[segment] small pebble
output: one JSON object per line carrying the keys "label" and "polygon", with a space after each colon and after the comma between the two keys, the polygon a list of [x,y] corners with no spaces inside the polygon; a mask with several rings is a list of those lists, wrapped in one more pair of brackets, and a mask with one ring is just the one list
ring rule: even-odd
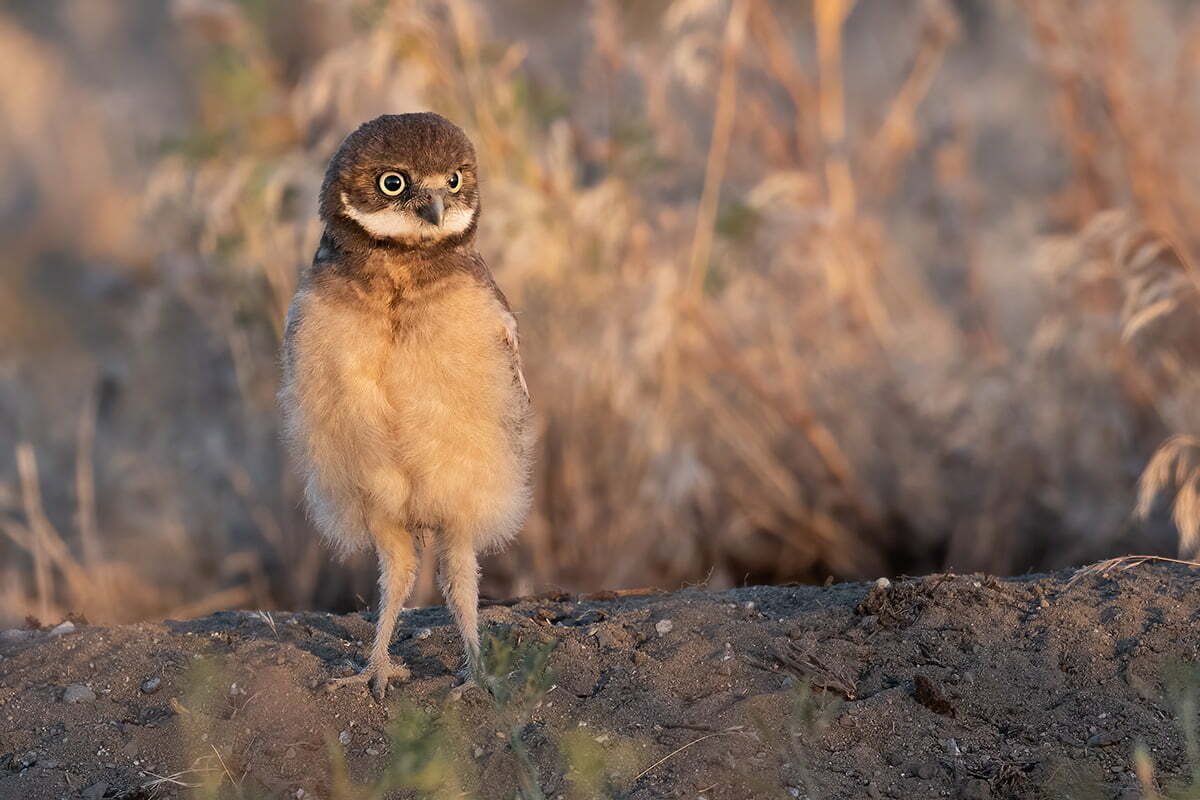
{"label": "small pebble", "polygon": [[351,740],[351,735],[349,730],[343,730],[339,735],[339,742],[345,746],[350,744]]}
{"label": "small pebble", "polygon": [[80,795],[83,800],[102,800],[108,789],[107,783],[103,782],[97,782],[82,790]]}
{"label": "small pebble", "polygon": [[425,627],[416,631],[413,635],[414,639],[422,640],[430,638],[432,636],[432,632],[431,628]]}
{"label": "small pebble", "polygon": [[148,694],[152,694],[158,691],[161,686],[161,679],[157,677],[153,677],[146,680],[142,683],[140,688],[143,693]]}
{"label": "small pebble", "polygon": [[598,626],[594,634],[598,645],[602,648],[607,649],[619,649],[621,645],[620,640],[615,636],[613,631],[607,626],[602,627]]}
{"label": "small pebble", "polygon": [[376,756],[380,753],[377,749],[368,747],[365,750],[366,755],[371,756]]}
{"label": "small pebble", "polygon": [[1099,731],[1090,736],[1085,743],[1089,747],[1103,747],[1113,745],[1120,741],[1122,737],[1120,733],[1112,731]]}
{"label": "small pebble", "polygon": [[52,637],[56,637],[75,632],[76,628],[75,624],[69,620],[63,622],[51,630],[49,634]]}
{"label": "small pebble", "polygon": [[662,619],[656,623],[655,628],[658,634],[661,636],[668,634],[673,630],[674,625],[672,620],[668,619]]}
{"label": "small pebble", "polygon": [[890,588],[892,584],[890,580],[886,577],[879,577],[875,582],[875,588],[882,590],[886,590]]}
{"label": "small pebble", "polygon": [[66,688],[63,693],[62,702],[69,704],[88,703],[92,702],[96,700],[96,695],[89,687],[79,684],[74,684]]}

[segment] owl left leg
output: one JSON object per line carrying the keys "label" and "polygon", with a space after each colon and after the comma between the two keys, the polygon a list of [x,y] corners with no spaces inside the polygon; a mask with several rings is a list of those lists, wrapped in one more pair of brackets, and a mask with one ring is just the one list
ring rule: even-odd
{"label": "owl left leg", "polygon": [[457,626],[464,645],[469,681],[481,679],[480,638],[478,617],[479,575],[478,561],[473,542],[469,537],[455,537],[452,532],[443,531],[438,543],[439,581],[444,598]]}

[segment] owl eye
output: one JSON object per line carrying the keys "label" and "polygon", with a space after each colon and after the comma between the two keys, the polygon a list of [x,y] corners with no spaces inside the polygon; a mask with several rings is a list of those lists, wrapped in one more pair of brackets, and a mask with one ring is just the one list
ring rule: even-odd
{"label": "owl eye", "polygon": [[391,197],[397,196],[403,192],[407,184],[407,180],[402,173],[394,171],[389,171],[380,175],[377,180],[377,185],[380,191],[385,195]]}
{"label": "owl eye", "polygon": [[453,193],[457,193],[462,187],[463,182],[461,171],[456,170],[448,180],[448,186],[452,194]]}

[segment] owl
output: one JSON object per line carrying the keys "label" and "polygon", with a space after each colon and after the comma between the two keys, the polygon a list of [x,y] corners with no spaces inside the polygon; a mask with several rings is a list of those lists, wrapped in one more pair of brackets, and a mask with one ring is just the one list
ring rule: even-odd
{"label": "owl", "polygon": [[282,358],[284,372],[280,397],[286,439],[305,475],[307,507],[322,535],[341,551],[372,546],[378,555],[381,600],[369,664],[357,675],[331,681],[329,687],[362,682],[381,700],[391,680],[408,677],[406,666],[392,661],[388,650],[400,611],[414,584],[422,545],[434,548],[442,593],[463,640],[469,680],[481,677],[478,614],[479,554],[502,546],[518,533],[529,507],[532,440],[530,400],[521,366],[516,318],[474,243],[481,207],[475,147],[459,127],[433,112],[381,116],[363,124],[346,138],[332,158],[320,190],[319,213],[325,228],[312,264],[303,275],[288,314]]}

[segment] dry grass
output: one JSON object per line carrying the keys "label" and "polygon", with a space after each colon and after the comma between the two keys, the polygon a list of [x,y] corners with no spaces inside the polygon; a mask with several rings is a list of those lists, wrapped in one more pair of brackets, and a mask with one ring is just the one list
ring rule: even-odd
{"label": "dry grass", "polygon": [[1137,509],[1139,516],[1148,517],[1158,496],[1164,491],[1170,491],[1175,495],[1171,507],[1171,518],[1179,533],[1179,550],[1181,554],[1194,557],[1200,544],[1200,440],[1185,436],[1176,436],[1167,441],[1155,454],[1141,477]]}
{"label": "dry grass", "polygon": [[569,8],[536,0],[354,0],[344,3],[212,0],[119,3],[114,0],[39,11],[34,3],[0,13],[0,51],[20,92],[0,90],[0,161],[23,200],[0,199],[10,263],[0,275],[0,448],[15,455],[0,464],[0,616],[55,618],[74,608],[102,620],[192,614],[229,604],[263,608],[366,605],[373,591],[370,564],[332,565],[300,512],[298,486],[280,455],[273,400],[282,312],[320,234],[312,206],[325,161],[345,131],[378,112],[432,107],[463,123],[478,144],[487,202],[480,245],[518,309],[541,432],[536,507],[520,545],[486,566],[487,592],[501,596],[545,589],[848,578],[949,568],[1009,573],[1167,547],[1127,521],[1135,504],[1151,512],[1168,495],[1186,554],[1200,531],[1193,441],[1197,434],[1195,233],[1185,222],[1200,218],[1200,112],[1192,89],[1200,67],[1200,17],[1180,2],[950,2],[683,0],[650,4],[604,0]]}
{"label": "dry grass", "polygon": [[1074,573],[1066,585],[1071,586],[1084,578],[1098,576],[1104,576],[1113,571],[1126,571],[1137,567],[1149,562],[1158,562],[1178,564],[1195,568],[1200,568],[1200,562],[1172,558],[1160,556],[1136,555],[1128,555],[1105,560],[1081,568]]}

